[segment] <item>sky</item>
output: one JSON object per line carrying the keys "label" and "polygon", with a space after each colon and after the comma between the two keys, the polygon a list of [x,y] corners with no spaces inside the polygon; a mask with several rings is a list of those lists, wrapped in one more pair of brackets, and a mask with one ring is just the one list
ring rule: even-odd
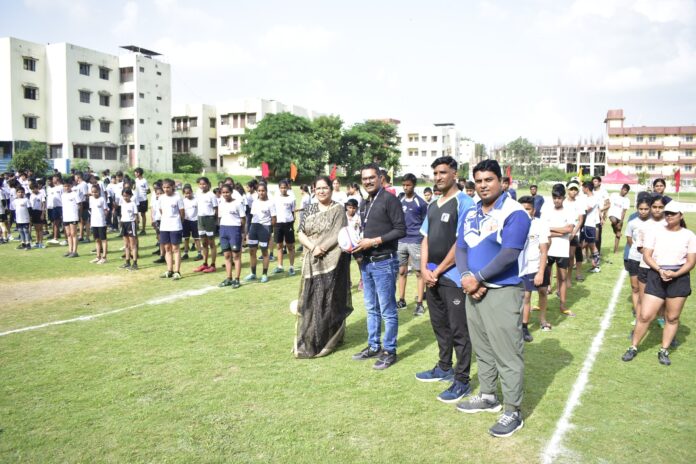
{"label": "sky", "polygon": [[0,34],[40,43],[67,42],[113,54],[120,54],[119,46],[133,44],[162,53],[162,60],[172,65],[172,103],[217,103],[248,98],[273,99],[340,116],[347,125],[373,118],[395,118],[406,128],[446,122],[455,123],[463,135],[493,148],[522,136],[535,143],[574,142],[601,137],[605,131],[603,121],[608,109],[623,108],[627,125],[696,125],[696,0],[440,0],[262,1],[179,1],[1,0]]}

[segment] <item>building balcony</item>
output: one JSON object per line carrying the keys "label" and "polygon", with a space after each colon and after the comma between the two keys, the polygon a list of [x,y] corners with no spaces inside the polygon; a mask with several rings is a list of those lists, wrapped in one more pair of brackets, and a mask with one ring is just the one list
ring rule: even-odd
{"label": "building balcony", "polygon": [[679,145],[679,149],[696,149],[696,143],[692,142],[680,142]]}

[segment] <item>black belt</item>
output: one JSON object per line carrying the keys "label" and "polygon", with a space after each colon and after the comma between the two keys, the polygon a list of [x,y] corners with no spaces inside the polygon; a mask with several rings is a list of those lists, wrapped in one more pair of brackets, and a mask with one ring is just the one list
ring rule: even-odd
{"label": "black belt", "polygon": [[374,255],[365,257],[366,260],[373,263],[382,261],[393,258],[396,258],[397,254],[395,253],[387,253],[389,254]]}

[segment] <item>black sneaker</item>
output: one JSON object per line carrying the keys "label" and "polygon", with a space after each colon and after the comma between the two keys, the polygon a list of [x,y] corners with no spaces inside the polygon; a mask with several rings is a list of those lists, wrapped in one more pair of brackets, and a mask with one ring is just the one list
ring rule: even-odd
{"label": "black sneaker", "polygon": [[134,263],[126,270],[131,271],[137,271],[138,269],[138,264],[136,263]]}
{"label": "black sneaker", "polygon": [[231,285],[232,289],[235,289],[240,288],[241,285],[239,279],[234,279],[231,281]]}
{"label": "black sneaker", "polygon": [[161,264],[166,263],[166,261],[164,257],[161,257],[157,259],[152,262],[156,264]]}
{"label": "black sneaker", "polygon": [[425,312],[425,309],[422,303],[417,303],[413,315],[417,317],[423,316]]}
{"label": "black sneaker", "polygon": [[378,357],[378,359],[374,365],[373,364],[373,369],[379,370],[383,370],[388,368],[392,365],[397,362],[397,357],[396,353],[391,353],[384,350]]}
{"label": "black sneaker", "polygon": [[636,357],[638,353],[637,349],[633,347],[629,347],[629,348],[624,354],[621,359],[625,362],[628,362],[632,360]]}
{"label": "black sneaker", "polygon": [[160,255],[160,250],[158,247],[158,249],[152,252],[152,255]]}
{"label": "black sneaker", "polygon": [[669,357],[669,352],[665,349],[661,349],[658,353],[658,360],[660,364],[668,366],[671,365],[671,361]]}
{"label": "black sneaker", "polygon": [[188,260],[189,258],[189,257],[188,253],[184,253],[183,255],[182,253],[181,260]]}
{"label": "black sneaker", "polygon": [[399,310],[403,309],[407,307],[407,304],[405,300],[403,299],[399,299],[396,305],[397,309]]}
{"label": "black sneaker", "polygon": [[353,355],[352,354],[352,359],[358,361],[365,360],[376,357],[380,354],[380,350],[372,350],[369,346],[360,352]]}
{"label": "black sneaker", "polygon": [[525,342],[531,342],[533,341],[533,337],[530,333],[528,328],[524,327],[523,328],[523,338]]}
{"label": "black sneaker", "polygon": [[512,412],[506,412],[502,414],[496,423],[489,429],[489,433],[493,436],[498,437],[508,437],[523,427],[524,423],[520,411],[516,411]]}

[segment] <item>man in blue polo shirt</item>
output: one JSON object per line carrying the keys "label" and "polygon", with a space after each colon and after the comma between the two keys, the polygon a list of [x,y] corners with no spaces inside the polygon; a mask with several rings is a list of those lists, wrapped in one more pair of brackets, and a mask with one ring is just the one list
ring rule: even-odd
{"label": "man in blue polo shirt", "polygon": [[414,192],[417,181],[415,174],[408,173],[403,176],[402,183],[404,194],[400,199],[405,220],[406,228],[406,236],[400,239],[398,243],[399,273],[398,289],[399,297],[397,304],[397,309],[403,309],[407,307],[405,296],[409,261],[416,274],[417,286],[416,307],[413,316],[420,316],[424,314],[423,300],[424,284],[420,274],[421,245],[422,237],[420,231],[428,210],[428,203]]}
{"label": "man in blue polo shirt", "polygon": [[523,289],[519,275],[519,256],[524,248],[530,226],[530,219],[523,207],[503,191],[501,169],[496,160],[485,160],[476,165],[473,171],[478,195],[481,199],[474,208],[469,210],[457,236],[456,261],[466,299],[468,329],[477,360],[480,394],[457,406],[458,410],[466,413],[497,412],[503,407],[496,397],[498,377],[501,381],[505,411],[489,430],[490,434],[497,437],[507,437],[524,426],[520,409],[523,393],[523,376],[524,372],[522,319]]}

